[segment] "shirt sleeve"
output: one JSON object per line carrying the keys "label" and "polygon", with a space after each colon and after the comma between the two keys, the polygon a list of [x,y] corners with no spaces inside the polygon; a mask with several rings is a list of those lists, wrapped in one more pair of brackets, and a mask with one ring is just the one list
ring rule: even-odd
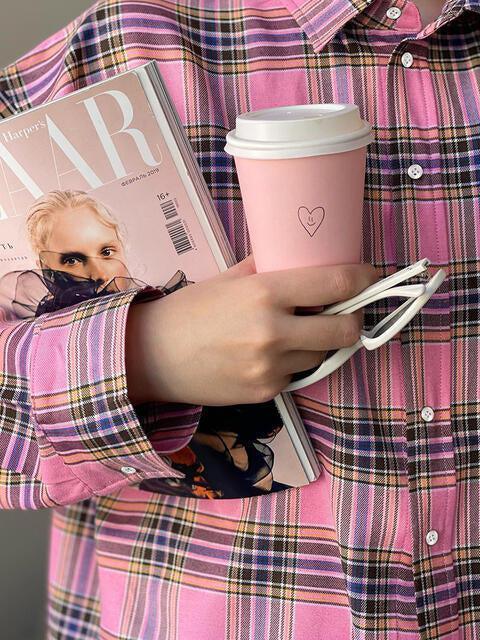
{"label": "shirt sleeve", "polygon": [[33,320],[0,321],[0,509],[40,509],[75,503],[96,495],[105,495],[148,478],[185,477],[182,473],[172,468],[164,456],[187,445],[199,423],[202,407],[185,403],[143,403],[140,412],[146,422],[156,424],[156,441],[161,443],[154,449],[128,396],[125,357],[126,322],[129,306],[156,296],[154,289],[148,285],[140,289],[133,289],[95,298],[58,311],[44,314]]}
{"label": "shirt sleeve", "polygon": [[[199,423],[202,409],[199,405],[154,402],[133,406],[128,397],[125,361],[125,338],[127,313],[130,305],[156,295],[148,285],[142,289],[134,289],[96,298],[31,320],[7,319],[8,314],[0,308],[0,509],[41,509],[74,503],[96,495],[105,495],[148,478],[185,476],[170,466],[165,456],[188,444]],[[94,58],[85,62],[82,25],[96,16],[93,7],[0,71],[0,118],[6,118],[57,97],[57,91],[72,91],[99,77]],[[74,59],[82,71],[81,81],[73,74],[71,63]],[[150,428],[155,431],[155,449],[146,434]],[[114,68],[105,71],[106,75],[113,73]]]}

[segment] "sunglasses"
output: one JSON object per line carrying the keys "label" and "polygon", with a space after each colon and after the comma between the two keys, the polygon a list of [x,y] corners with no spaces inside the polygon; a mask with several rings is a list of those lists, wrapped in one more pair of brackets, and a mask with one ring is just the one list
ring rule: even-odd
{"label": "sunglasses", "polygon": [[363,329],[359,339],[354,345],[329,352],[321,364],[314,372],[307,376],[290,383],[282,392],[294,391],[312,384],[325,377],[341,366],[357,351],[362,347],[373,350],[384,344],[405,327],[426,303],[437,289],[446,277],[446,273],[443,269],[439,269],[432,278],[423,283],[399,286],[394,286],[399,283],[425,271],[430,263],[429,259],[425,258],[373,284],[354,297],[326,308],[317,315],[340,315],[353,312],[360,308],[378,300],[390,297],[406,297],[407,299],[403,304],[384,318],[370,330]]}

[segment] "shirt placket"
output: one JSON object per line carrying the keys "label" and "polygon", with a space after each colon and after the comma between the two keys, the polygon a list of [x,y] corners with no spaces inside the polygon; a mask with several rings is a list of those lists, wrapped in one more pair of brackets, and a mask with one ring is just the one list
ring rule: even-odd
{"label": "shirt placket", "polygon": [[[448,276],[420,313],[400,334],[406,414],[405,419],[406,472],[408,478],[412,548],[412,560],[418,621],[422,639],[458,638],[458,607],[452,551],[454,540],[456,489],[453,437],[451,425],[450,312],[448,267],[450,262],[448,236],[448,202],[443,196],[442,181],[449,178],[440,171],[439,137],[441,133],[432,73],[428,65],[429,35],[436,30],[432,24],[422,32],[402,39],[393,51],[388,62],[387,83],[390,119],[398,131],[399,183],[401,195],[396,213],[394,243],[398,268],[424,257],[431,259],[430,276],[439,268],[445,268]],[[442,24],[454,14],[457,4],[446,12]]]}

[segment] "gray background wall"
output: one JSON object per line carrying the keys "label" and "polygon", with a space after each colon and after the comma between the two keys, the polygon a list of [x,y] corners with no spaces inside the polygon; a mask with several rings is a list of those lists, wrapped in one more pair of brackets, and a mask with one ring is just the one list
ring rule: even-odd
{"label": "gray background wall", "polygon": [[14,0],[0,0],[1,15],[5,18],[0,22],[0,68],[14,60],[73,19],[90,6],[94,5],[94,0]]}
{"label": "gray background wall", "polygon": [[[48,531],[51,512],[47,510],[35,511],[0,511],[0,638],[7,640],[44,640],[43,632],[47,575],[46,564],[48,549]],[[73,19],[89,6],[93,4],[93,0],[0,0],[0,13],[4,18],[0,23],[0,68],[4,67]]]}

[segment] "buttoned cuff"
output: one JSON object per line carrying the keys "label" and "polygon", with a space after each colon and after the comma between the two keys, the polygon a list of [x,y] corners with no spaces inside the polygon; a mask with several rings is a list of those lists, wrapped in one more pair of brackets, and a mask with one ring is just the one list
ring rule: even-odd
{"label": "buttoned cuff", "polygon": [[[156,426],[162,434],[160,451],[154,449],[127,394],[125,346],[127,316],[130,304],[166,295],[148,285],[140,289],[132,289],[85,301],[72,307],[45,314],[36,319],[33,331],[30,371],[32,411],[39,437],[61,460],[62,464],[52,456],[50,471],[68,469],[85,485],[85,494],[105,495],[148,478],[183,478],[184,474],[172,468],[161,453],[168,454],[185,446],[191,439],[199,423],[202,407],[185,403],[148,403],[149,423],[154,418]],[[51,476],[48,466],[50,457],[46,455],[43,460],[43,477]],[[141,409],[145,416],[145,404]]]}

